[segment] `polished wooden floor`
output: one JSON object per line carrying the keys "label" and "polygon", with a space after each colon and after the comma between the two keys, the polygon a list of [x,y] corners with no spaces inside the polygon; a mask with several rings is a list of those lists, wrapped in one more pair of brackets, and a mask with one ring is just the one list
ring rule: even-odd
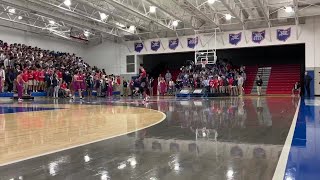
{"label": "polished wooden floor", "polygon": [[98,141],[103,140],[137,131],[156,124],[165,119],[165,114],[158,111],[144,108],[121,106],[61,104],[36,104],[24,103],[22,104],[4,104],[0,105],[4,112],[0,116],[0,166],[54,152],[63,150]]}

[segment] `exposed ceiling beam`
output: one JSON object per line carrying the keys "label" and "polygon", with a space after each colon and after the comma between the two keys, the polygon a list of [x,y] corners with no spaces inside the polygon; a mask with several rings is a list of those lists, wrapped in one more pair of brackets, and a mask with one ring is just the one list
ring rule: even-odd
{"label": "exposed ceiling beam", "polygon": [[[147,15],[147,13],[140,12],[137,8],[132,7],[132,5],[127,2],[129,1],[112,0],[103,0],[106,1],[112,5],[116,7],[122,8],[123,10],[130,11],[130,12],[135,14],[145,19],[154,23],[171,31],[175,31],[174,30],[171,26],[170,28],[170,23],[168,23],[166,24],[159,19],[151,17],[152,16]],[[139,2],[142,3],[143,3],[143,1]]]}
{"label": "exposed ceiling beam", "polygon": [[[263,16],[269,27],[271,27],[271,23],[269,18],[269,14],[268,7],[266,4],[265,5],[263,0],[257,0],[257,2],[259,6],[262,11]],[[267,9],[268,10],[265,10],[265,6]]]}
{"label": "exposed ceiling beam", "polygon": [[297,0],[293,0],[294,13],[295,21],[296,25],[299,25],[299,19],[298,16],[299,18],[299,14],[298,1]]}
{"label": "exposed ceiling beam", "polygon": [[235,17],[238,22],[240,22],[243,27],[244,27],[245,24],[243,18],[241,17],[244,17],[242,13],[240,8],[236,6],[234,5],[236,4],[232,5],[230,4],[230,0],[220,0],[220,1],[224,6],[230,13],[233,17]]}
{"label": "exposed ceiling beam", "polygon": [[91,0],[76,0],[79,2],[85,5],[98,10],[100,12],[115,18],[116,19],[120,20],[127,23],[131,25],[133,25],[137,27],[146,31],[152,31],[149,28],[138,23],[133,22],[135,21],[130,21],[127,17],[123,17],[112,12],[108,11],[107,7],[104,7],[103,3],[99,0],[99,1],[98,5],[95,1]]}
{"label": "exposed ceiling beam", "polygon": [[56,11],[51,11],[38,5],[38,4],[33,3],[34,0],[22,0],[24,1],[18,0],[0,0],[0,2],[8,6],[15,7],[22,10],[29,12],[32,11],[32,12],[36,12],[37,14],[45,17],[51,19],[58,21],[61,21],[68,24],[72,26],[85,28],[86,29],[92,29],[102,33],[105,33],[114,36],[120,37],[114,29],[112,29],[96,25],[96,24],[81,20],[81,19],[74,18],[71,16],[67,16]]}
{"label": "exposed ceiling beam", "polygon": [[172,0],[175,2],[181,7],[188,11],[190,13],[196,16],[201,19],[206,20],[209,22],[211,22],[213,24],[214,28],[218,28],[220,29],[218,22],[216,22],[216,19],[212,18],[211,18],[201,10],[188,0]]}

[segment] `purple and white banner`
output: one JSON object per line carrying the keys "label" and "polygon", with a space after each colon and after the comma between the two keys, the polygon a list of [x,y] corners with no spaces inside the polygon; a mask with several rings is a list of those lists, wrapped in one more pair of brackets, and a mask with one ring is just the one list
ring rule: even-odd
{"label": "purple and white banner", "polygon": [[198,43],[198,37],[194,38],[187,38],[187,46],[190,48],[194,49],[196,45],[197,47]]}
{"label": "purple and white banner", "polygon": [[178,39],[169,40],[169,48],[173,50],[174,50],[178,47],[179,43],[179,39],[177,38]]}
{"label": "purple and white banner", "polygon": [[229,43],[233,45],[237,45],[241,40],[242,34],[241,32],[237,34],[229,34]]}
{"label": "purple and white banner", "polygon": [[138,42],[140,43],[134,43],[134,49],[135,51],[140,53],[142,51],[143,47],[144,47],[142,42]]}
{"label": "purple and white banner", "polygon": [[291,28],[287,28],[289,29],[277,29],[277,38],[279,41],[283,41],[285,42],[291,35]]}
{"label": "purple and white banner", "polygon": [[156,51],[160,48],[160,43],[162,42],[158,41],[151,41],[151,50]]}
{"label": "purple and white banner", "polygon": [[260,32],[254,31],[252,33],[252,41],[255,43],[261,43],[265,38],[265,30],[264,30]]}

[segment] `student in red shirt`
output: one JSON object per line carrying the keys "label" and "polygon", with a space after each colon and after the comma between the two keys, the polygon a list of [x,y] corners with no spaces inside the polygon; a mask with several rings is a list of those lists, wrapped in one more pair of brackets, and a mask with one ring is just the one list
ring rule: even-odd
{"label": "student in red shirt", "polygon": [[218,81],[219,85],[219,91],[220,93],[224,93],[224,78],[222,77],[221,76],[219,80],[218,78],[219,83]]}
{"label": "student in red shirt", "polygon": [[210,91],[210,93],[215,93],[214,88],[214,79],[211,77],[209,81]]}
{"label": "student in red shirt", "polygon": [[34,81],[33,82],[34,88],[33,86],[33,91],[34,91],[38,92],[39,84],[39,73],[40,73],[38,69],[36,68],[33,72]]}
{"label": "student in red shirt", "polygon": [[62,90],[65,97],[71,97],[71,93],[70,89],[67,88],[67,83],[64,81],[63,81],[60,86],[61,91]]}
{"label": "student in red shirt", "polygon": [[218,86],[219,84],[218,77],[215,77],[213,82],[214,86],[213,84],[214,90],[216,92],[218,92]]}
{"label": "student in red shirt", "polygon": [[228,80],[228,90],[231,96],[234,94],[233,92],[233,88],[232,90],[234,81],[233,77],[230,77]]}
{"label": "student in red shirt", "polygon": [[38,90],[40,90],[44,91],[45,89],[45,82],[44,84],[45,76],[45,72],[42,68],[39,72],[38,79],[39,81]]}
{"label": "student in red shirt", "polygon": [[29,69],[28,72],[28,88],[29,92],[32,92],[33,90],[33,80],[34,82],[33,70]]}

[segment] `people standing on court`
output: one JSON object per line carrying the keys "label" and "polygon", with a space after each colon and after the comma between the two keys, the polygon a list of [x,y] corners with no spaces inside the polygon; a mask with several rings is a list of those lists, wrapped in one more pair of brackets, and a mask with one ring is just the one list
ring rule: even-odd
{"label": "people standing on court", "polygon": [[169,82],[172,78],[172,76],[169,70],[167,70],[167,73],[165,74],[165,78],[167,85]]}
{"label": "people standing on court", "polygon": [[128,82],[125,80],[123,80],[123,97],[127,97],[128,95]]}
{"label": "people standing on court", "polygon": [[243,94],[243,86],[244,80],[242,76],[240,75],[239,74],[237,79],[238,87],[239,95],[242,96]]}
{"label": "people standing on court", "polygon": [[307,95],[307,97],[310,97],[310,84],[312,80],[311,75],[310,77],[306,71],[305,73],[304,82],[306,93],[305,91],[305,95]]}
{"label": "people standing on court", "polygon": [[260,97],[261,95],[261,91],[263,82],[260,75],[259,77],[258,75],[256,82],[257,88],[257,92]]}
{"label": "people standing on court", "polygon": [[293,89],[292,90],[292,95],[294,98],[295,94],[293,93],[298,92],[298,98],[300,96],[301,90],[301,86],[299,82],[296,82],[294,85]]}
{"label": "people standing on court", "polygon": [[19,70],[18,75],[16,79],[16,86],[18,93],[18,101],[22,101],[22,96],[24,85],[25,83],[26,85],[26,80],[25,82],[22,76],[22,71],[20,71]]}
{"label": "people standing on court", "polygon": [[5,71],[3,66],[0,66],[0,93],[4,92],[4,88],[5,76]]}

